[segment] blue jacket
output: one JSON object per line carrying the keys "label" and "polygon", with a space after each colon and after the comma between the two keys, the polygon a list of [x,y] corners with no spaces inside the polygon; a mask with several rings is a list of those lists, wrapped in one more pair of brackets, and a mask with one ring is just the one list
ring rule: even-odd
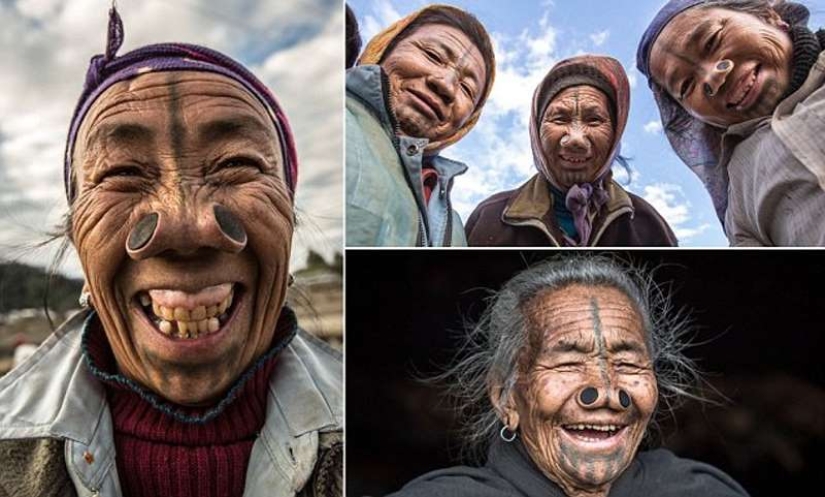
{"label": "blue jacket", "polygon": [[[424,150],[429,140],[398,135],[394,120],[387,108],[387,90],[386,77],[378,65],[364,65],[348,70],[346,78],[346,241],[348,246],[467,246],[461,219],[451,206],[450,195],[454,177],[467,171],[467,165],[438,156],[424,156]],[[438,172],[438,185],[425,206],[421,175],[425,161]]]}

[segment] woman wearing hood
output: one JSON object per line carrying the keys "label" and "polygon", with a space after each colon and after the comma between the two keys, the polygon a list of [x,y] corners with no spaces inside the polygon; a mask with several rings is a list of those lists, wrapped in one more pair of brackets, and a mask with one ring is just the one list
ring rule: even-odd
{"label": "woman wearing hood", "polygon": [[646,75],[658,105],[667,137],[678,156],[700,177],[710,194],[731,245],[750,246],[825,246],[825,149],[822,145],[825,132],[825,29],[814,33],[808,28],[809,10],[801,4],[779,0],[671,0],[660,10],[644,34],[637,52],[637,68]]}
{"label": "woman wearing hood", "polygon": [[664,219],[644,200],[625,190],[612,179],[611,167],[614,161],[623,161],[619,154],[621,139],[629,113],[629,83],[621,64],[611,57],[584,55],[561,61],[552,68],[534,92],[530,125],[530,135],[534,161],[539,173],[517,189],[496,194],[482,202],[470,216],[465,229],[469,245],[520,246],[676,246],[676,238]]}
{"label": "woman wearing hood", "polygon": [[452,208],[449,196],[454,177],[465,172],[467,165],[441,157],[440,152],[466,135],[476,123],[493,84],[495,67],[492,45],[484,28],[474,16],[454,7],[431,5],[405,17],[378,34],[369,42],[355,67],[347,72],[346,129],[346,243],[350,246],[466,246],[461,219]]}

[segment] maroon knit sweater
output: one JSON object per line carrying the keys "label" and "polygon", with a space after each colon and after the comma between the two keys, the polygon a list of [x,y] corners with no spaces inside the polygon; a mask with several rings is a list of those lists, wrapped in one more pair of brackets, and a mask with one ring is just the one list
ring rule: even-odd
{"label": "maroon knit sweater", "polygon": [[[277,361],[277,353],[294,334],[297,326],[293,312],[285,308],[275,336],[288,338],[276,345],[243,375],[236,388],[230,390],[227,398],[210,408],[189,408],[169,403],[152,396],[118,374],[113,354],[98,321],[87,329],[88,336],[84,337],[86,358],[94,375],[104,383],[113,420],[117,467],[124,497],[148,497],[165,496],[188,497],[236,497],[243,494],[246,472],[252,448],[265,419],[269,380]],[[205,422],[192,422],[206,416],[210,418]]]}

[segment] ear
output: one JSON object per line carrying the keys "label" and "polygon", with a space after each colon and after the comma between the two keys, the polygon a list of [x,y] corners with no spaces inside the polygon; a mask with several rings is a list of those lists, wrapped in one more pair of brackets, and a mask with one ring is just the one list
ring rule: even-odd
{"label": "ear", "polygon": [[516,431],[519,425],[519,414],[514,397],[515,397],[513,390],[505,394],[501,385],[493,385],[487,390],[492,404],[496,411],[498,417],[507,428],[511,431]]}

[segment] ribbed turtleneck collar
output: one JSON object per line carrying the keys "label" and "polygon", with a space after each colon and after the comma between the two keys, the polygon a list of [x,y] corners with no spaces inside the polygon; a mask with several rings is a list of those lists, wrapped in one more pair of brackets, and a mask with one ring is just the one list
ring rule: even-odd
{"label": "ribbed turtleneck collar", "polygon": [[815,33],[803,25],[796,25],[791,27],[789,33],[793,43],[792,64],[793,64],[790,83],[785,96],[789,95],[801,88],[808,76],[811,69],[825,46],[825,30],[821,29]]}

